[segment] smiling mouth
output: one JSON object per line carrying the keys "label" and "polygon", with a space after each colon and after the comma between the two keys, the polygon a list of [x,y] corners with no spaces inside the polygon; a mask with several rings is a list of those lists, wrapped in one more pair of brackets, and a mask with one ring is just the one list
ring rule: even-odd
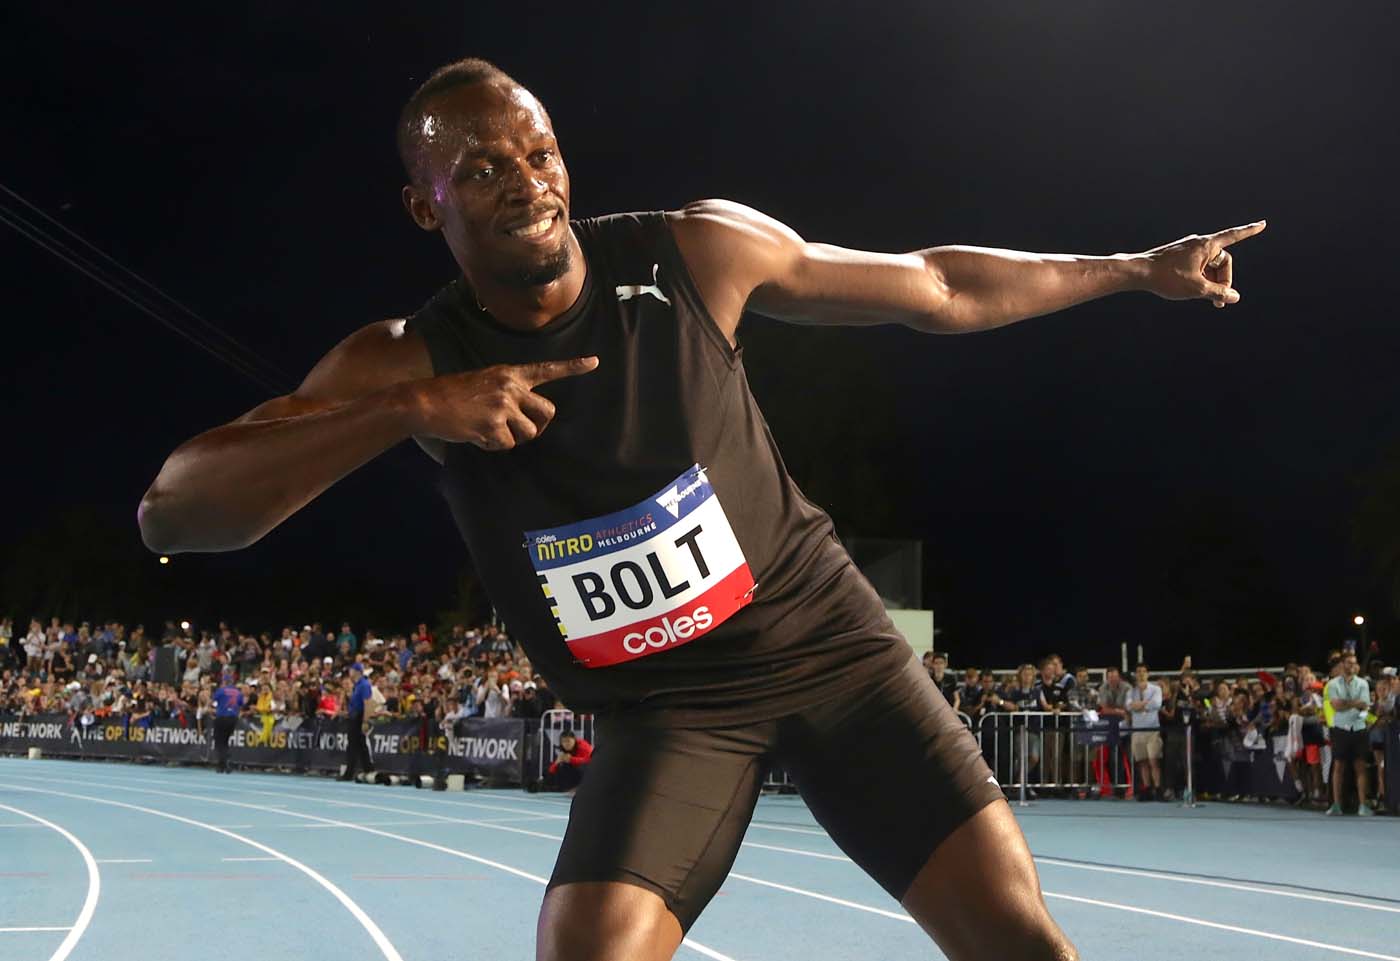
{"label": "smiling mouth", "polygon": [[554,225],[557,218],[557,214],[552,213],[539,220],[507,231],[511,236],[521,239],[529,239],[541,236],[549,231]]}

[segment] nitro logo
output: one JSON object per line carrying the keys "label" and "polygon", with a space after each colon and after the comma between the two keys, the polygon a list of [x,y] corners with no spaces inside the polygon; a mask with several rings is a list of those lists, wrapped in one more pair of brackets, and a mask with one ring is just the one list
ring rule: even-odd
{"label": "nitro logo", "polygon": [[672,644],[689,640],[694,636],[703,633],[713,625],[713,618],[708,608],[703,606],[695,609],[689,616],[683,615],[678,617],[673,621],[668,617],[663,617],[660,624],[648,627],[644,633],[632,632],[625,635],[622,640],[622,647],[628,654],[639,655],[646,652],[646,648],[660,649]]}

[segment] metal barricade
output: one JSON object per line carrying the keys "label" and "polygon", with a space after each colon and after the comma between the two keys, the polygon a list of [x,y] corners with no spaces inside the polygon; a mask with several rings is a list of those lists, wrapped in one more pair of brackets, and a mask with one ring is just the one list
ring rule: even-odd
{"label": "metal barricade", "polygon": [[579,714],[563,709],[549,710],[541,716],[539,734],[537,780],[543,780],[549,766],[555,759],[558,749],[560,736],[564,730],[571,730],[578,737],[587,741],[596,748],[594,717],[592,714]]}
{"label": "metal barricade", "polygon": [[977,726],[976,735],[984,757],[1000,783],[1025,805],[1036,790],[1063,792],[1078,797],[1098,796],[1120,790],[1130,793],[1134,785],[1134,765],[1131,752],[1131,734],[1167,730],[1185,738],[1185,783],[1180,799],[1188,806],[1195,806],[1193,726],[1133,729],[1114,718],[1101,718],[1091,725],[1078,712],[995,712],[984,715]]}

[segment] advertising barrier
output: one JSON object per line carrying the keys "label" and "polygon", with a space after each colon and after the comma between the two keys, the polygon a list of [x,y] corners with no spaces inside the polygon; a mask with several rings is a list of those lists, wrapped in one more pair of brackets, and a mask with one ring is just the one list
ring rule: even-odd
{"label": "advertising barrier", "polygon": [[[455,773],[472,775],[503,784],[518,785],[523,781],[527,722],[519,719],[463,719],[447,730],[421,719],[387,719],[373,723],[367,740],[376,771],[401,775]],[[33,747],[50,756],[140,760],[188,764],[212,764],[214,748],[211,723],[202,730],[171,720],[154,721],[146,725],[128,723],[123,719],[94,719],[91,724],[71,723],[66,714],[28,716],[0,715],[0,754],[27,754]],[[346,757],[347,720],[286,718],[265,725],[258,717],[241,718],[230,741],[230,760],[234,765],[337,772]]]}

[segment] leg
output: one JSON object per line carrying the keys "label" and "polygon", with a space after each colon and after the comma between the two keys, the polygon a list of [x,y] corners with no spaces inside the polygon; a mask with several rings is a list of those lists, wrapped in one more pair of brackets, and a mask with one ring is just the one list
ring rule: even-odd
{"label": "leg", "polygon": [[1332,789],[1334,805],[1340,808],[1343,803],[1343,799],[1345,775],[1345,763],[1340,760],[1334,760],[1332,766]]}
{"label": "leg", "polygon": [[[952,961],[979,959],[994,955],[1001,961],[1076,961],[1078,953],[1050,915],[1040,891],[1037,872],[1023,836],[1008,806],[995,802],[983,808],[946,838],[919,872],[901,903]],[[970,873],[961,868],[974,863],[982,868]]]}
{"label": "leg", "polygon": [[571,805],[567,830],[548,888],[538,923],[537,958],[541,961],[609,961],[622,958],[649,961],[670,958],[687,930],[728,876],[752,813],[765,772],[762,758],[771,739],[772,725],[725,729],[674,729],[636,717],[599,720],[596,748]]}
{"label": "leg", "polygon": [[979,750],[913,656],[906,669],[860,690],[838,703],[824,704],[782,722],[777,760],[792,774],[813,813],[844,851],[907,909],[953,961],[993,958],[1003,961],[1072,961],[1078,956],[1048,915],[1026,844]]}
{"label": "leg", "polygon": [[1369,773],[1364,751],[1359,751],[1353,762],[1353,766],[1355,773],[1359,806],[1369,806],[1368,784],[1369,778]]}
{"label": "leg", "polygon": [[545,896],[537,926],[536,961],[607,961],[624,958],[639,961],[666,961],[672,957],[684,936],[680,924],[659,895],[645,888],[622,882],[576,882],[551,888]]}

